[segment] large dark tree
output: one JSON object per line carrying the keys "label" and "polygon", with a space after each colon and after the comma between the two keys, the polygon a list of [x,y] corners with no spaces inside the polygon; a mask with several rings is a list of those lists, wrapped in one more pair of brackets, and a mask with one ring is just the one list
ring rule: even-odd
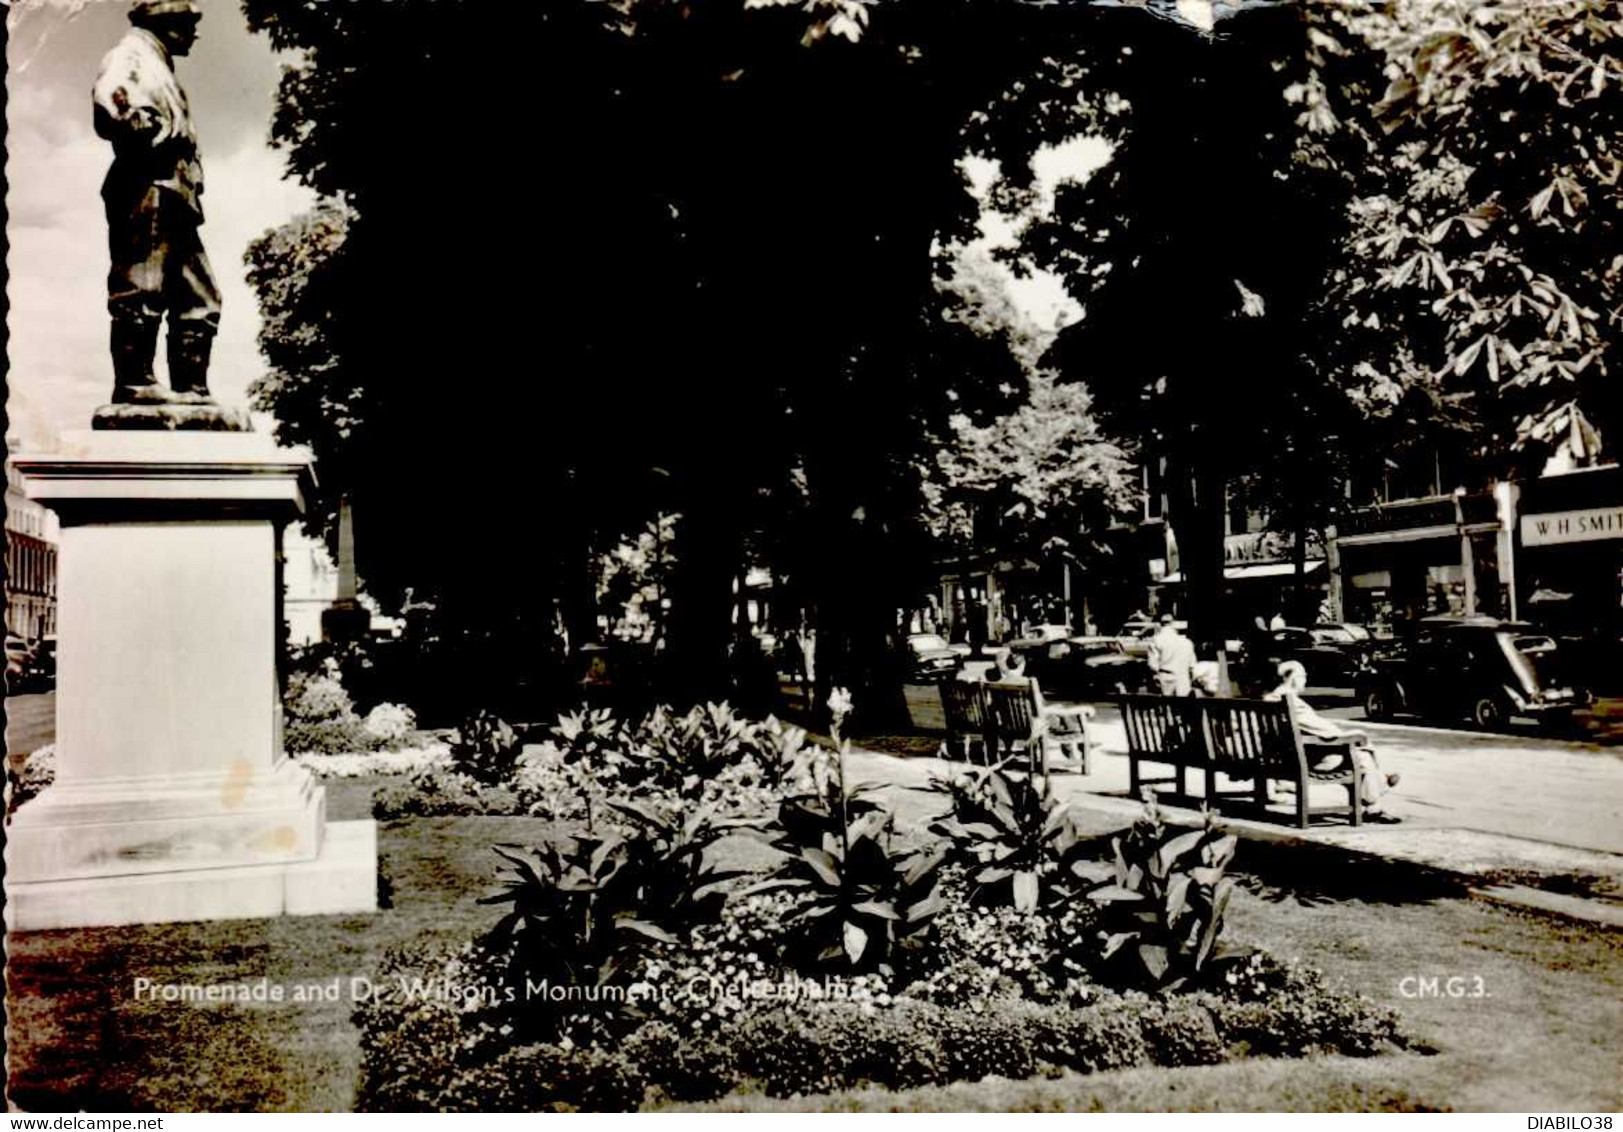
{"label": "large dark tree", "polygon": [[[720,692],[734,579],[760,495],[799,472],[807,495],[794,570],[819,628],[820,672],[894,708],[894,609],[905,604],[917,489],[910,471],[921,374],[916,336],[931,293],[930,241],[959,189],[957,134],[966,108],[1001,60],[967,21],[970,3],[898,3],[865,21],[862,5],[766,6],[726,2],[478,6],[425,0],[359,0],[341,7],[244,0],[252,25],[302,55],[283,83],[274,133],[297,176],[342,205],[342,229],[282,232],[260,250],[262,291],[302,309],[319,342],[279,352],[260,396],[283,417],[285,435],[315,443],[326,486],[320,514],[330,519],[339,491],[354,502],[362,573],[382,597],[425,596],[474,640],[514,647],[482,650],[503,664],[563,608],[576,640],[591,636],[590,567],[594,542],[641,524],[656,507],[682,514],[668,643],[683,693]],[[290,262],[303,285],[295,294],[273,280]],[[309,420],[339,404],[345,424]]]}
{"label": "large dark tree", "polygon": [[1003,176],[995,192],[1014,212],[1038,191],[1029,158],[1041,146],[1088,134],[1108,139],[1112,157],[1087,183],[1060,184],[1052,207],[1027,226],[1015,259],[1057,272],[1086,311],[1062,336],[1047,357],[1067,378],[1086,380],[1106,424],[1119,434],[1142,438],[1146,459],[1163,459],[1196,637],[1219,637],[1226,487],[1258,469],[1260,455],[1310,431],[1319,383],[1304,361],[1314,310],[1339,229],[1335,164],[1303,141],[1316,128],[1302,93],[1296,91],[1323,61],[1312,11],[1295,5],[1248,5],[1207,34],[1139,10],[1013,87],[983,115],[971,145],[1000,164]]}
{"label": "large dark tree", "polygon": [[[1066,379],[1085,379],[1105,425],[1167,460],[1177,530],[1201,636],[1217,635],[1225,484],[1248,474],[1310,486],[1291,521],[1306,524],[1338,470],[1312,447],[1330,422],[1389,413],[1325,346],[1345,316],[1323,300],[1359,233],[1345,203],[1366,188],[1359,167],[1379,156],[1368,117],[1394,59],[1437,71],[1435,55],[1360,23],[1381,16],[1374,6],[1233,2],[1028,4],[1012,0],[635,1],[490,7],[425,0],[357,0],[342,7],[244,0],[251,22],[302,59],[284,82],[274,134],[300,177],[343,207],[262,247],[262,285],[301,316],[267,323],[293,336],[263,388],[290,436],[315,442],[329,493],[354,499],[365,576],[378,593],[426,595],[474,640],[526,640],[563,612],[577,641],[591,635],[593,551],[663,511],[680,514],[668,641],[683,694],[719,692],[726,663],[733,582],[748,555],[772,548],[818,627],[821,679],[867,689],[867,708],[897,710],[895,618],[917,580],[918,444],[953,411],[944,395],[962,361],[933,322],[932,246],[966,236],[978,208],[956,164],[967,147],[1002,160],[999,202],[1017,206],[1034,192],[1028,160],[1039,147],[1093,131],[1114,144],[1112,160],[1089,184],[1061,186],[1052,213],[1025,231],[1018,259],[1060,273],[1088,313],[1049,354]],[[1412,383],[1402,397],[1421,434],[1444,396]],[[1458,371],[1482,359],[1456,326],[1441,336]],[[1526,207],[1583,207],[1562,179]]]}

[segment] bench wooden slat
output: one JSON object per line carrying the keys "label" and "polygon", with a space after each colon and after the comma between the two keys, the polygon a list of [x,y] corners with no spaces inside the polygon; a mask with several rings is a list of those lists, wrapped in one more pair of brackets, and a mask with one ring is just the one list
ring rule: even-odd
{"label": "bench wooden slat", "polygon": [[986,699],[982,684],[958,680],[941,682],[939,689],[944,711],[949,753],[955,757],[968,760],[977,748],[983,760],[988,756],[985,749],[989,718]]}
{"label": "bench wooden slat", "polygon": [[[1029,766],[1032,771],[1045,771],[1048,767],[1047,750],[1049,744],[1073,748],[1083,774],[1087,774],[1090,745],[1086,721],[1094,715],[1092,707],[1059,708],[1047,705],[1036,680],[1014,682],[996,682],[983,685],[990,718],[987,742],[989,748],[995,746],[1002,752],[1012,753],[1023,744],[1030,756]],[[1062,719],[1077,725],[1075,734],[1063,734],[1055,729]]]}
{"label": "bench wooden slat", "polygon": [[[1188,796],[1187,774],[1194,769],[1204,773],[1207,798],[1214,804],[1235,794],[1218,794],[1216,776],[1251,782],[1249,802],[1265,804],[1269,780],[1293,781],[1297,791],[1297,820],[1305,829],[1314,815],[1346,815],[1355,826],[1362,823],[1359,773],[1349,744],[1333,746],[1312,745],[1312,762],[1337,751],[1345,757],[1346,770],[1314,772],[1288,702],[1280,701],[1129,695],[1121,698],[1121,710],[1129,747],[1131,789],[1136,796],[1142,786],[1175,782],[1183,795]],[[1309,783],[1337,785],[1349,790],[1348,806],[1311,808],[1308,796]],[[1172,778],[1149,779],[1142,776],[1140,763],[1166,764],[1175,770]]]}

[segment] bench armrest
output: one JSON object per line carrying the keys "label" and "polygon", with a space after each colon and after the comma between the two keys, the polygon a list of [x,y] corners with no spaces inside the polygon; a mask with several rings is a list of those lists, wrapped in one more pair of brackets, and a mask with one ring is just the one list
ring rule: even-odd
{"label": "bench armrest", "polygon": [[1045,704],[1042,710],[1044,715],[1050,715],[1072,717],[1079,717],[1085,719],[1093,719],[1096,715],[1096,710],[1090,705],[1066,705],[1062,706],[1049,704]]}
{"label": "bench armrest", "polygon": [[1303,736],[1302,740],[1304,748],[1343,749],[1363,745],[1370,745],[1367,735],[1362,732],[1351,731],[1333,738],[1329,737]]}

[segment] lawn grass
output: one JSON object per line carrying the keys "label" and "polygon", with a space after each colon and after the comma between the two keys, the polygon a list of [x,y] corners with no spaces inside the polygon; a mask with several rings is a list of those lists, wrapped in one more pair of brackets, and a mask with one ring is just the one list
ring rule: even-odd
{"label": "lawn grass", "polygon": [[[1148,1069],[894,1092],[869,1089],[785,1102],[750,1095],[726,1098],[716,1108],[951,1109],[1226,1109],[1451,1108],[1580,1112],[1623,1108],[1615,1046],[1623,1030],[1623,936],[1451,896],[1404,903],[1401,890],[1376,876],[1366,894],[1344,877],[1330,899],[1303,906],[1276,879],[1237,893],[1230,910],[1230,937],[1312,963],[1401,1013],[1411,1031],[1436,1047],[1437,1055],[1398,1054],[1372,1059],[1252,1060],[1198,1069]],[[340,916],[28,933],[9,938],[10,1097],[24,1109],[349,1109],[354,1101],[359,1055],[347,996],[336,1002],[196,1006],[134,1001],[131,990],[137,976],[164,984],[268,979],[288,986],[375,975],[382,952],[402,942],[431,939],[461,942],[495,917],[478,903],[496,863],[491,844],[531,839],[539,823],[527,818],[437,818],[381,825],[379,851],[393,891],[393,907],[372,916]],[[1399,980],[1408,975],[1481,977],[1489,998],[1409,999],[1399,992]],[[329,811],[337,818],[364,816],[376,781],[328,783]],[[914,788],[888,790],[905,824],[917,829],[942,802]],[[727,854],[740,863],[764,863],[771,851],[735,838]],[[1108,817],[1086,823],[1094,833],[1121,821]]]}

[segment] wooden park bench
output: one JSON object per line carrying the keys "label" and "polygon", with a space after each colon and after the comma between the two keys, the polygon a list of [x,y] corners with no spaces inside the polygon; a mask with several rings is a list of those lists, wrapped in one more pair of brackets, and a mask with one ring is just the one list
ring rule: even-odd
{"label": "wooden park bench", "polygon": [[[948,733],[947,743],[950,754],[967,759],[974,750],[982,762],[991,763],[1016,751],[1021,745],[1030,753],[1033,770],[1048,767],[1047,751],[1056,745],[1067,762],[1072,762],[1085,775],[1088,771],[1088,756],[1091,744],[1086,725],[1095,713],[1090,706],[1060,706],[1047,703],[1035,682],[981,683],[949,681],[940,686]],[[1065,734],[1057,727],[1061,720],[1075,721],[1075,733]]]}
{"label": "wooden park bench", "polygon": [[946,746],[950,757],[967,761],[974,757],[978,761],[987,761],[986,741],[989,717],[984,687],[979,681],[948,680],[939,685],[947,733]]}
{"label": "wooden park bench", "polygon": [[[1142,787],[1175,782],[1181,795],[1189,796],[1187,774],[1192,769],[1203,773],[1206,796],[1214,806],[1226,799],[1242,798],[1265,810],[1270,780],[1290,782],[1296,790],[1296,821],[1304,830],[1318,816],[1346,816],[1354,827],[1363,824],[1362,780],[1351,750],[1362,738],[1352,735],[1337,743],[1304,742],[1287,701],[1128,695],[1120,700],[1129,749],[1131,793],[1136,797]],[[1308,787],[1315,785],[1346,788],[1350,800],[1346,806],[1311,806]],[[1174,777],[1145,778],[1140,763],[1161,763],[1174,768]],[[1217,776],[1251,783],[1246,790],[1221,792],[1217,787]],[[1337,753],[1344,757],[1334,770],[1314,771],[1313,764]]]}

